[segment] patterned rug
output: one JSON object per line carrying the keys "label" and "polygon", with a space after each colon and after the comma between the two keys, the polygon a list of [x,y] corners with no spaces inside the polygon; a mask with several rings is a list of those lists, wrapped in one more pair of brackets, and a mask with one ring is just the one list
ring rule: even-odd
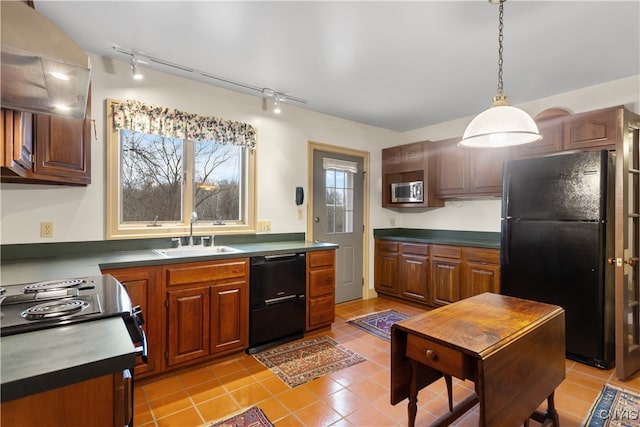
{"label": "patterned rug", "polygon": [[366,360],[365,358],[343,346],[326,336],[321,336],[278,346],[253,355],[256,359],[280,378],[286,384],[292,388],[314,379],[340,370]]}
{"label": "patterned rug", "polygon": [[586,420],[583,424],[587,427],[625,427],[640,426],[640,395],[608,385],[604,385],[603,389],[593,405]]}
{"label": "patterned rug", "polygon": [[209,427],[275,427],[268,419],[262,410],[254,406],[224,420],[208,424]]}
{"label": "patterned rug", "polygon": [[372,334],[388,341],[390,341],[390,331],[391,325],[397,322],[412,317],[410,316],[391,309],[373,313],[351,319],[347,322]]}

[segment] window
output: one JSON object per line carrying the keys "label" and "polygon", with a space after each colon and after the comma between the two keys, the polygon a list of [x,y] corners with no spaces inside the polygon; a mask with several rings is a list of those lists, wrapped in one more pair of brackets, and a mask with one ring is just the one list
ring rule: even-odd
{"label": "window", "polygon": [[[194,225],[194,235],[201,235],[255,231],[254,174],[255,167],[254,152],[250,145],[221,144],[207,139],[194,140],[187,137],[165,136],[127,128],[140,127],[126,122],[118,130],[111,113],[108,118],[109,136],[107,191],[107,238],[148,237],[165,237],[189,234],[191,213],[196,212],[198,220]],[[109,100],[108,112],[112,112],[118,101]]]}
{"label": "window", "polygon": [[325,170],[325,180],[326,196],[325,200],[327,212],[327,233],[353,233],[354,211],[354,180],[357,169],[357,163],[342,160],[327,158],[323,158],[323,167]]}

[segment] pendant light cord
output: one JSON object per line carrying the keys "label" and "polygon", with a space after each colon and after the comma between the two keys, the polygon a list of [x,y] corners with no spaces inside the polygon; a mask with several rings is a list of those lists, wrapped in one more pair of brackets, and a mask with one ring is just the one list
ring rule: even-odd
{"label": "pendant light cord", "polygon": [[504,25],[503,21],[504,9],[504,0],[500,0],[499,7],[499,22],[498,31],[499,29],[498,42],[499,46],[498,51],[498,85],[497,92],[500,96],[504,93],[503,88],[503,29]]}

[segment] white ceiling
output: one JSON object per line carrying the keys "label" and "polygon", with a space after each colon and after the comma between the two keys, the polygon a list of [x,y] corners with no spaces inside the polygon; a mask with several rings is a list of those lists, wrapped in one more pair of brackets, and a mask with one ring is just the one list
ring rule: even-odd
{"label": "white ceiling", "polygon": [[[55,1],[35,0],[35,9],[61,27],[86,51],[126,61],[130,58],[113,50],[114,45],[258,88],[269,88],[309,102],[305,104],[290,102],[303,108],[397,131],[406,131],[478,113],[489,106],[497,88],[498,7],[485,0],[461,1],[358,2],[338,1],[230,1]],[[504,30],[504,90],[512,105],[616,79],[640,74],[640,1],[527,1],[511,0],[505,3]],[[255,95],[260,93],[196,75],[197,80]],[[149,65],[172,74],[174,70],[165,66]]]}

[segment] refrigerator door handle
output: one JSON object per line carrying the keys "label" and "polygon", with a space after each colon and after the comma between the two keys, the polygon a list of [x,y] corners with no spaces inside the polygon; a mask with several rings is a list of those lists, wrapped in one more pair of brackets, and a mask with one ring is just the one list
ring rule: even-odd
{"label": "refrigerator door handle", "polygon": [[504,219],[503,240],[504,244],[502,248],[503,265],[509,265],[509,252],[510,242],[509,233],[511,218],[506,216]]}
{"label": "refrigerator door handle", "polygon": [[504,197],[503,200],[503,210],[502,215],[505,220],[510,216],[509,202],[511,175],[506,165],[505,164],[504,170],[503,193]]}

